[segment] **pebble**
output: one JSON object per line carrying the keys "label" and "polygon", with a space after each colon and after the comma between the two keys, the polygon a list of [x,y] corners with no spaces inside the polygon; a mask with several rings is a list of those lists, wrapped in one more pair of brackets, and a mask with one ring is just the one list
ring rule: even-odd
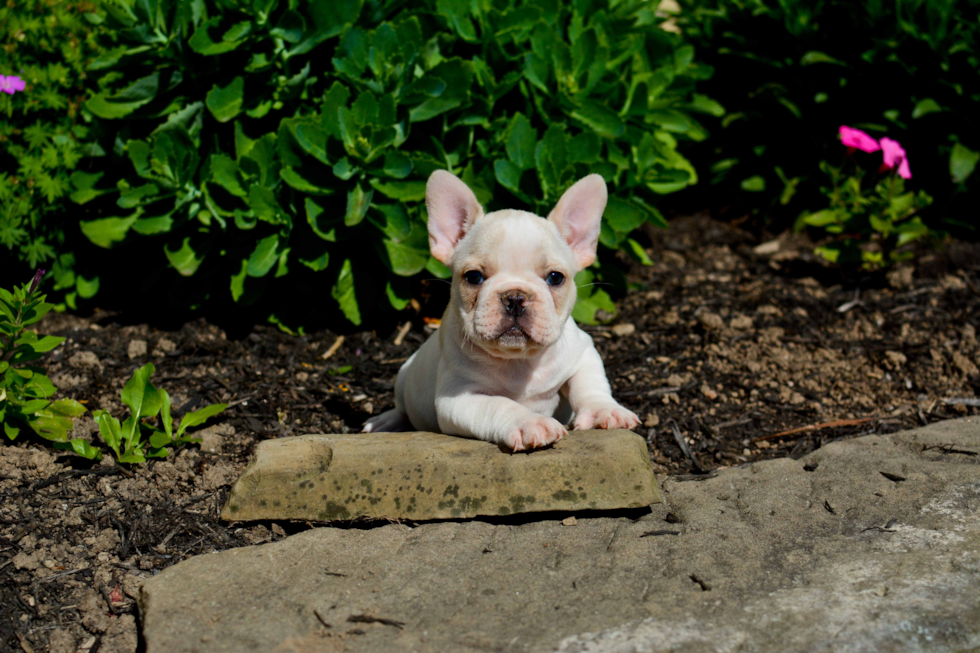
{"label": "pebble", "polygon": [[623,337],[631,335],[636,331],[635,325],[631,323],[624,323],[613,326],[611,330],[613,334],[619,337]]}
{"label": "pebble", "polygon": [[650,428],[658,426],[660,424],[660,420],[659,416],[655,413],[648,413],[643,423],[644,427]]}
{"label": "pebble", "polygon": [[101,368],[102,366],[101,362],[95,353],[91,351],[81,351],[72,355],[69,359],[69,363],[72,367],[83,368]]}
{"label": "pebble", "polygon": [[562,520],[562,524],[566,526],[572,526],[578,524],[577,520],[575,516],[571,516]]}
{"label": "pebble", "polygon": [[709,312],[702,312],[698,317],[699,321],[706,330],[716,330],[721,328],[724,323],[722,319],[718,314]]}
{"label": "pebble", "polygon": [[753,328],[754,322],[752,318],[747,316],[739,316],[731,319],[730,325],[732,329],[741,330],[748,330]]}
{"label": "pebble", "polygon": [[130,359],[140,358],[146,356],[148,349],[146,340],[132,340],[127,347],[127,354]]}

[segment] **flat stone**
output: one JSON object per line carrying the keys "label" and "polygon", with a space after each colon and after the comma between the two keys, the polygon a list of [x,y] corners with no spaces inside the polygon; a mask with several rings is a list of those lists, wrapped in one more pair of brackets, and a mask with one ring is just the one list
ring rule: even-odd
{"label": "flat stone", "polygon": [[228,653],[328,651],[682,651],[689,652],[970,651],[980,647],[980,446],[980,418],[970,417],[911,431],[831,443],[799,460],[780,459],[724,470],[702,481],[663,480],[664,500],[643,517],[579,513],[575,525],[529,516],[408,525],[395,523],[368,528],[315,528],[277,542],[194,557],[145,580],[139,602],[147,653]]}
{"label": "flat stone", "polygon": [[627,430],[574,431],[551,448],[512,454],[488,442],[424,432],[332,435],[312,435],[263,441],[256,449],[255,456],[230,493],[221,518],[233,521],[270,520],[334,521],[366,518],[428,520],[550,511],[602,510],[645,507],[661,500],[644,439]]}

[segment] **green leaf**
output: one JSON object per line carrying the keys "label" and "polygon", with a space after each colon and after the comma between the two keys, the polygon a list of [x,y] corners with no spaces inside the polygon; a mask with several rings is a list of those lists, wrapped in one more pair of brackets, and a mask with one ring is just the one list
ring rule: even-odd
{"label": "green leaf", "polygon": [[81,221],[79,225],[84,235],[95,245],[105,248],[111,248],[113,244],[124,240],[129,230],[136,222],[142,213],[142,208],[137,208],[136,212],[126,217],[115,217],[105,218],[89,221]]}
{"label": "green leaf", "polygon": [[725,113],[725,109],[721,104],[707,96],[696,93],[692,95],[692,101],[687,105],[690,110],[711,115],[715,117],[722,117]]}
{"label": "green leaf", "polygon": [[386,294],[392,307],[397,311],[404,310],[409,304],[412,298],[403,290],[407,290],[403,288],[396,288],[396,285],[389,279],[386,284]]}
{"label": "green leaf", "polygon": [[385,155],[383,170],[385,175],[398,179],[402,179],[408,176],[411,172],[413,168],[413,161],[397,150],[388,150]]}
{"label": "green leaf", "polygon": [[846,66],[845,63],[828,55],[825,53],[818,51],[807,51],[801,58],[800,63],[802,66],[806,66],[821,63],[826,63]]}
{"label": "green leaf", "polygon": [[568,159],[570,163],[583,163],[590,164],[599,162],[601,153],[601,142],[598,136],[595,132],[585,131],[570,139],[568,147]]}
{"label": "green leaf", "polygon": [[178,187],[182,187],[193,178],[197,170],[199,160],[197,147],[186,130],[181,127],[174,127],[158,133],[155,139],[149,165],[155,173]]}
{"label": "green leaf", "polygon": [[740,187],[744,190],[750,192],[760,192],[765,190],[766,186],[765,178],[756,175],[746,179],[741,182]]}
{"label": "green leaf", "polygon": [[221,41],[214,41],[211,37],[209,31],[220,24],[222,16],[216,16],[198,26],[188,43],[193,50],[199,54],[211,56],[228,52],[235,49],[245,42],[245,38],[251,30],[251,23],[238,23],[225,32]]}
{"label": "green leaf", "polygon": [[159,394],[161,402],[161,409],[160,413],[161,417],[161,421],[164,428],[164,431],[168,438],[172,438],[173,433],[172,428],[172,419],[171,412],[172,400],[166,390],[159,389]]}
{"label": "green leaf", "polygon": [[494,171],[496,180],[503,186],[515,193],[520,193],[520,183],[522,175],[522,171],[520,167],[509,160],[505,159],[499,159],[494,162]]}
{"label": "green leaf", "polygon": [[104,172],[93,173],[91,174],[78,170],[73,172],[70,178],[72,185],[75,189],[70,195],[70,199],[77,204],[84,204],[99,196],[112,192],[112,189],[96,189],[95,185],[104,174]]}
{"label": "green leaf", "polygon": [[188,428],[202,424],[212,417],[220,413],[226,409],[228,405],[223,403],[210,405],[201,409],[186,414],[182,417],[181,422],[175,438],[179,441],[184,433]]}
{"label": "green leaf", "polygon": [[100,278],[97,276],[90,280],[80,275],[77,275],[76,280],[76,287],[79,297],[85,299],[89,299],[93,297],[97,294],[100,287]]}
{"label": "green leaf", "polygon": [[928,114],[942,111],[942,109],[936,101],[930,98],[925,98],[917,102],[912,112],[912,118],[917,119]]}
{"label": "green leaf", "polygon": [[652,260],[641,245],[634,239],[630,238],[626,241],[632,252],[643,265],[650,266],[654,264]]}
{"label": "green leaf", "polygon": [[527,118],[522,113],[515,113],[508,126],[505,145],[508,157],[512,163],[518,167],[520,171],[530,169],[535,166],[535,150],[537,143],[537,131],[531,125]]}
{"label": "green leaf", "polygon": [[240,113],[244,95],[244,77],[238,76],[223,88],[214,84],[206,97],[206,105],[215,119],[222,123],[228,122]]}
{"label": "green leaf", "polygon": [[355,294],[354,282],[351,261],[347,258],[343,264],[337,280],[331,290],[331,295],[338,303],[343,313],[354,325],[361,325],[361,317]]}
{"label": "green leaf", "polygon": [[329,242],[336,242],[337,238],[336,232],[336,228],[340,223],[339,216],[333,215],[321,218],[325,213],[325,209],[318,204],[311,198],[307,197],[305,201],[305,209],[307,221],[316,235]]}
{"label": "green leaf", "polygon": [[166,257],[170,263],[177,271],[182,276],[188,277],[193,275],[204,260],[204,254],[199,254],[190,246],[191,237],[185,237],[180,248],[176,250],[171,250],[168,246],[164,245],[164,252]]}
{"label": "green leaf", "polygon": [[370,189],[365,192],[360,184],[355,184],[353,188],[347,193],[347,203],[344,224],[349,227],[357,225],[363,220],[372,201],[374,190]]}
{"label": "green leaf", "polygon": [[131,414],[124,424],[122,435],[127,450],[138,444],[139,434],[138,424],[140,419],[151,414],[152,407],[156,405],[158,412],[160,403],[159,396],[149,382],[150,376],[156,371],[153,363],[148,363],[142,367],[136,370],[133,375],[126,383],[121,393],[121,401],[130,408]]}
{"label": "green leaf", "polygon": [[828,225],[839,223],[839,215],[838,211],[831,209],[825,209],[809,215],[804,218],[803,222],[808,225],[818,227],[824,227]]}
{"label": "green leaf", "polygon": [[966,181],[971,176],[980,160],[980,152],[973,151],[960,143],[956,143],[953,147],[950,157],[949,168],[951,177],[953,182],[958,184]]}
{"label": "green leaf", "polygon": [[266,275],[277,262],[281,253],[280,244],[280,238],[279,234],[273,234],[260,240],[253,251],[248,260],[248,265],[247,270],[248,276],[255,277],[262,277]]}
{"label": "green leaf", "polygon": [[609,139],[616,139],[622,136],[625,131],[625,124],[616,113],[603,104],[589,100],[585,100],[577,107],[568,112],[571,117],[582,122],[600,136]]}
{"label": "green leaf", "polygon": [[239,272],[231,276],[230,288],[233,300],[237,303],[244,293],[244,284],[248,268],[248,259],[244,259],[241,264],[241,267]]}
{"label": "green leaf", "polygon": [[67,442],[55,442],[52,446],[56,449],[68,451],[72,451],[82,457],[91,460],[101,460],[102,456],[102,451],[85,440],[81,439],[74,439]]}
{"label": "green leaf", "polygon": [[420,122],[431,119],[453,109],[460,107],[469,99],[469,95],[474,75],[474,66],[472,62],[459,59],[450,59],[442,62],[425,74],[445,82],[446,90],[437,97],[428,98],[408,111],[410,122]]}
{"label": "green leaf", "polygon": [[102,411],[97,411],[98,414],[93,413],[97,423],[104,442],[119,456],[120,450],[122,443],[122,430],[119,420],[113,417],[106,412]]}
{"label": "green leaf", "polygon": [[628,234],[643,224],[647,221],[647,213],[642,209],[635,206],[629,202],[614,196],[608,198],[607,206],[603,216],[613,230],[619,233]]}
{"label": "green leaf", "polygon": [[420,201],[425,199],[426,182],[422,181],[392,181],[386,182],[373,177],[370,181],[371,186],[376,190],[387,197],[403,202]]}
{"label": "green leaf", "polygon": [[321,255],[314,259],[299,259],[302,264],[314,271],[319,272],[328,268],[330,258],[329,257],[329,252],[323,252]]}
{"label": "green leaf", "polygon": [[326,165],[331,165],[326,152],[327,132],[314,124],[308,123],[301,123],[296,126],[296,141],[304,151]]}

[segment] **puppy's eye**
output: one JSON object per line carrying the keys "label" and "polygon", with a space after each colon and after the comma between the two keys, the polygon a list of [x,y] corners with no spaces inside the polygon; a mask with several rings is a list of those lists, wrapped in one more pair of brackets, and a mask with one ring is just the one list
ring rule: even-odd
{"label": "puppy's eye", "polygon": [[546,282],[550,285],[555,286],[561,286],[565,279],[565,276],[561,273],[556,271],[552,271],[546,278]]}
{"label": "puppy's eye", "polygon": [[478,285],[482,284],[485,279],[484,275],[480,272],[475,270],[470,271],[466,272],[462,275],[464,280],[471,285]]}

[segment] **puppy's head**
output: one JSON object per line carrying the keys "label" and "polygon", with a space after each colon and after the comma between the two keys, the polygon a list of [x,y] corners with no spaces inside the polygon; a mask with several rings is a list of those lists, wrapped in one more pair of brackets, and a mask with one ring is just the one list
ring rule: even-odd
{"label": "puppy's head", "polygon": [[466,184],[449,172],[436,170],[429,178],[426,191],[430,248],[434,257],[451,268],[453,273],[451,308],[461,317],[465,337],[491,355],[502,358],[524,357],[552,345],[559,337],[576,301],[575,274],[595,260],[601,217],[607,201],[606,185],[601,176],[593,174],[580,180],[565,192],[547,219],[520,210],[503,210],[485,214],[478,200]]}

